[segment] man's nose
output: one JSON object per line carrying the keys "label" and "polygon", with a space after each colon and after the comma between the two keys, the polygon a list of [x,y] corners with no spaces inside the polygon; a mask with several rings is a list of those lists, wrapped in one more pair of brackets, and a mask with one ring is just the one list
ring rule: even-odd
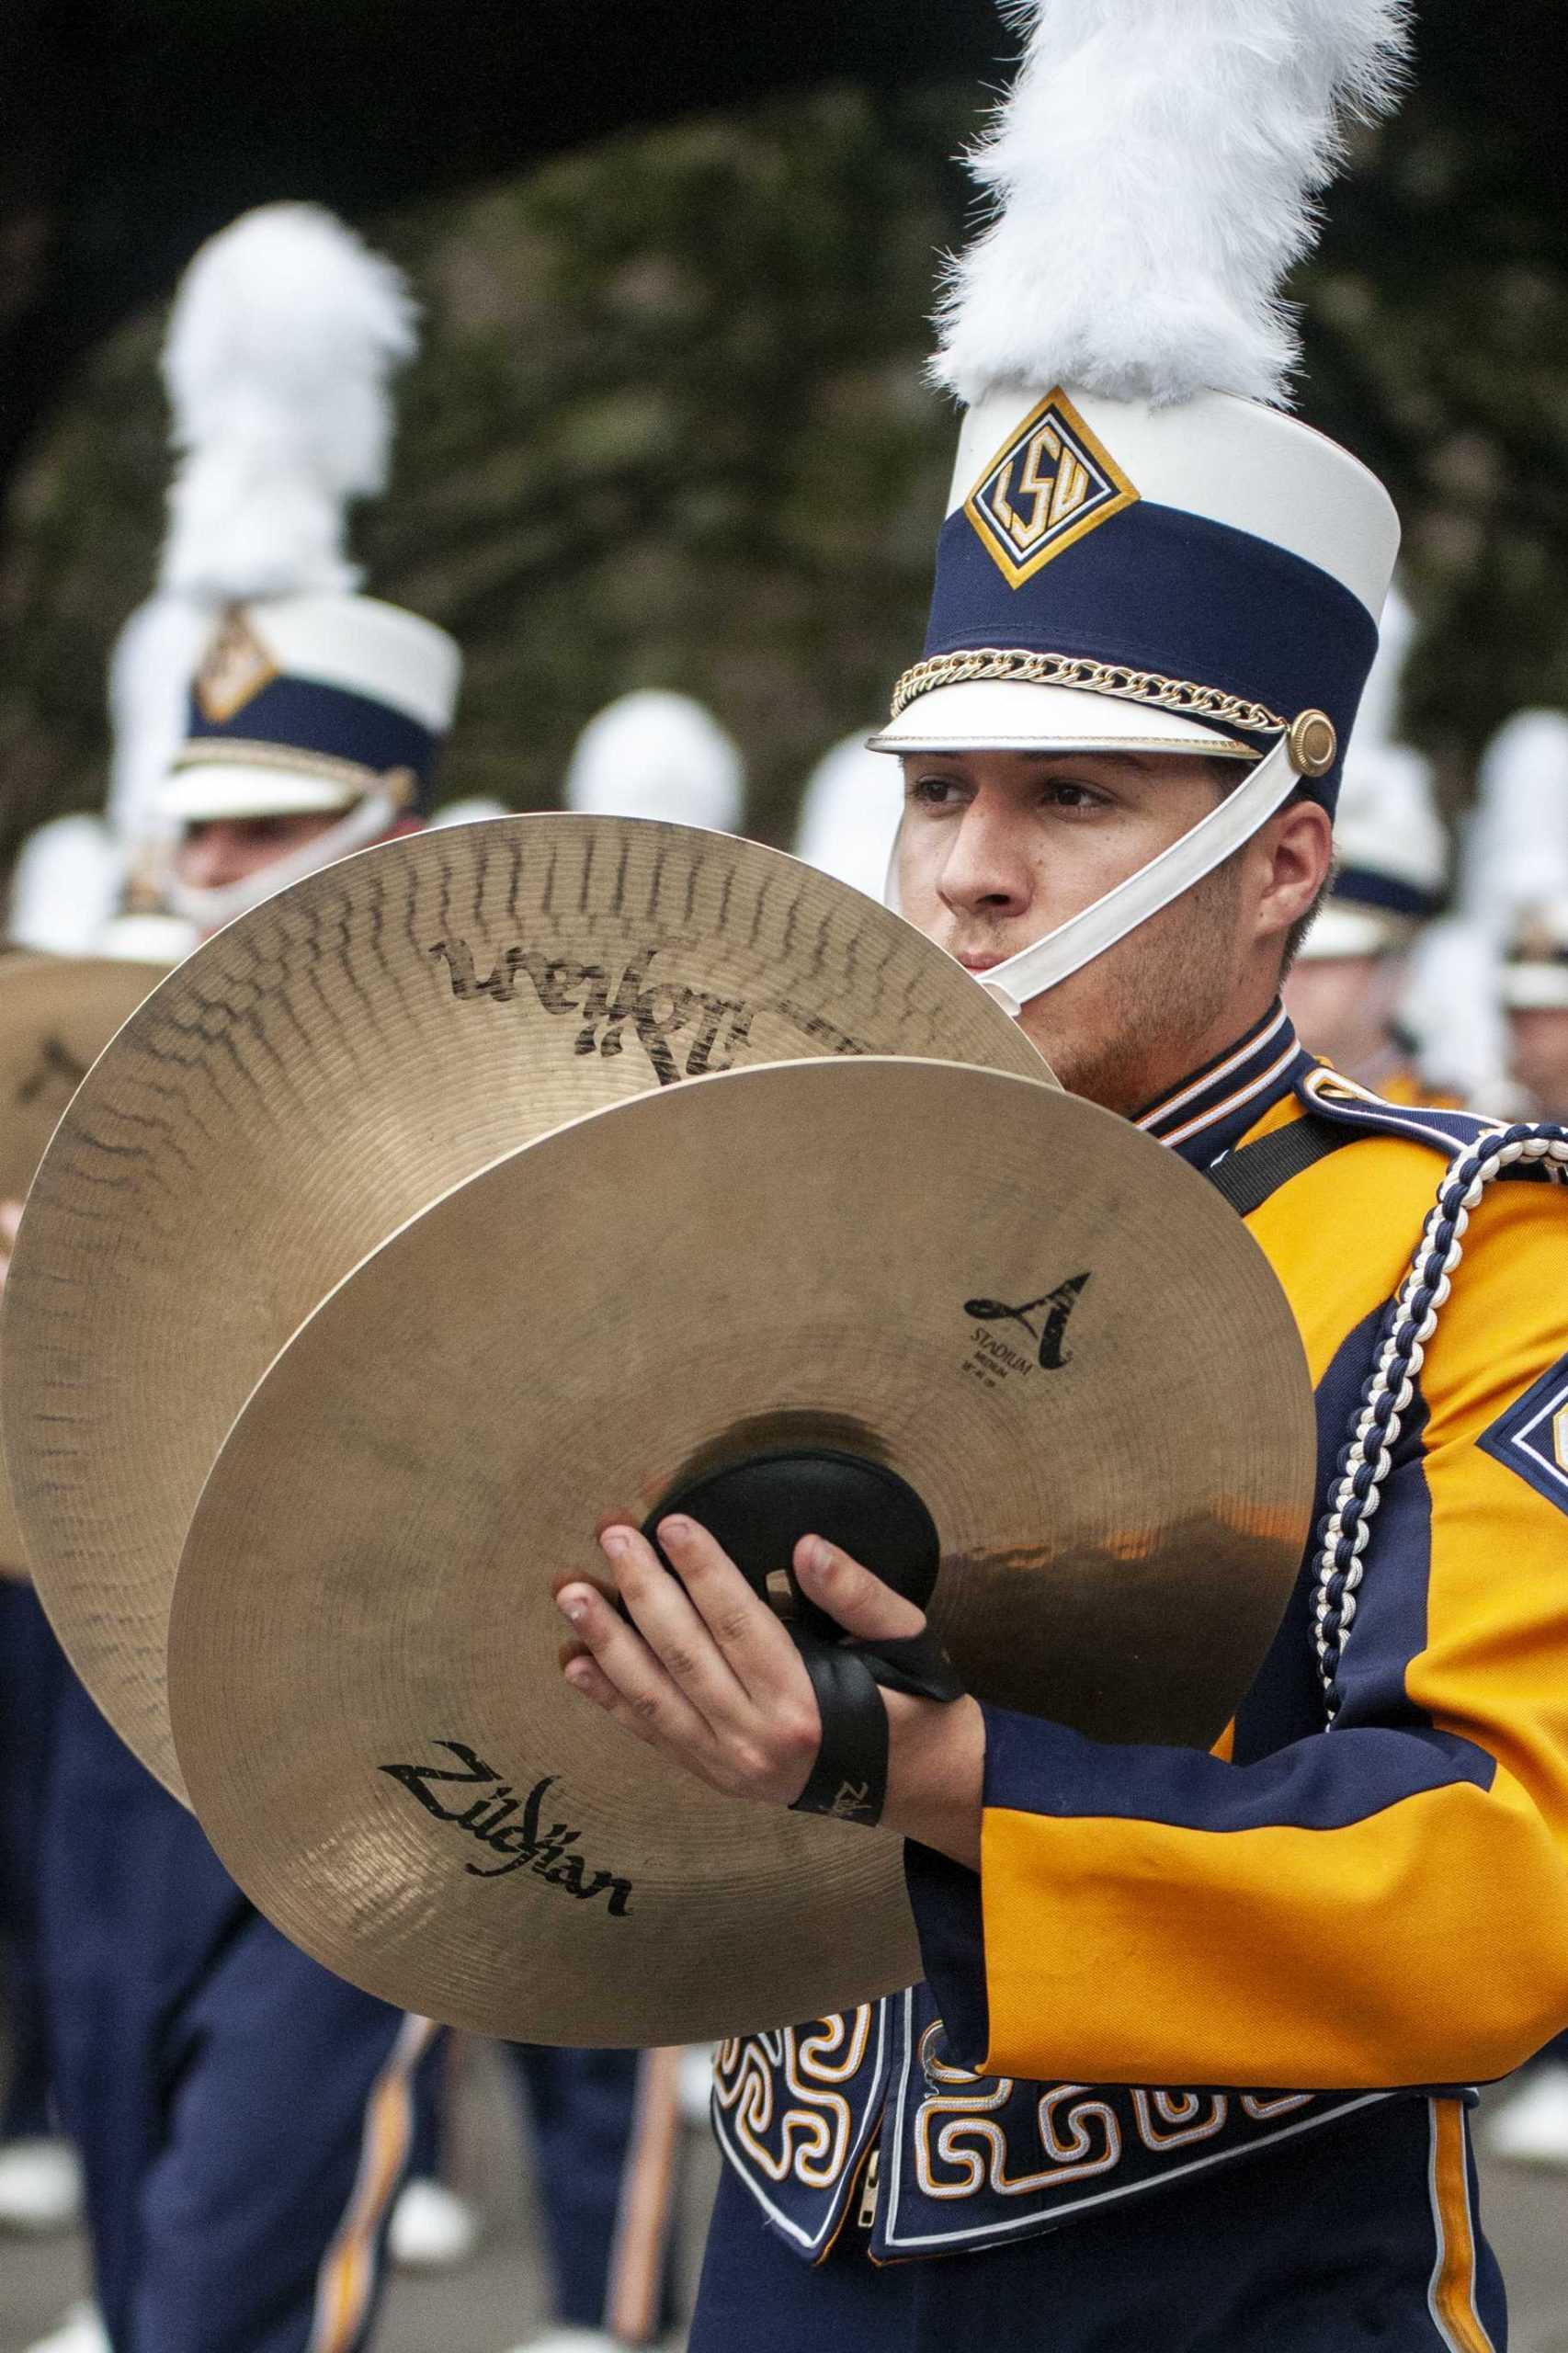
{"label": "man's nose", "polygon": [[1032,881],[1027,858],[1014,837],[1015,819],[1010,823],[1005,813],[988,808],[981,798],[967,807],[951,838],[939,881],[940,895],[955,911],[1024,912],[1032,896]]}

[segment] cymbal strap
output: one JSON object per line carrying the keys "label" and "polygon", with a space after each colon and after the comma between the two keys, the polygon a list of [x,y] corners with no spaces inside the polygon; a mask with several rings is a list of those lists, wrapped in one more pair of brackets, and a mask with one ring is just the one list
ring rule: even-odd
{"label": "cymbal strap", "polygon": [[887,1792],[889,1731],[882,1687],[949,1705],[964,1689],[937,1639],[928,1631],[869,1646],[858,1643],[833,1645],[804,1630],[790,1629],[811,1679],[822,1722],[822,1743],[805,1787],[791,1809],[873,1825],[880,1820]]}

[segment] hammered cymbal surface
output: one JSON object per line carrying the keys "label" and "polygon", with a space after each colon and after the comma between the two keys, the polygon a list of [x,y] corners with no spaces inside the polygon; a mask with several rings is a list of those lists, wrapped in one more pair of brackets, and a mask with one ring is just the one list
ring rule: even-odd
{"label": "hammered cymbal surface", "polygon": [[[17,950],[0,954],[0,1202],[24,1199],[59,1119],[100,1051],[164,974],[163,968],[118,959],[65,957]],[[25,1574],[25,1542],[0,1459],[0,1574]]]}
{"label": "hammered cymbal surface", "polygon": [[353,1272],[290,1341],[233,1429],[209,1480],[184,1550],[171,1627],[169,1691],[190,1799],[229,1870],[282,1931],[329,1967],[392,2002],[504,2037],[593,2044],[700,2040],[824,2014],[909,1982],[920,1972],[894,1836],[720,1798],[634,1742],[562,1683],[553,1583],[598,1563],[595,1532],[614,1513],[640,1521],[691,1471],[767,1447],[825,1443],[885,1464],[925,1498],[942,1540],[932,1616],[970,1689],[1102,1737],[1212,1744],[1256,1673],[1278,1622],[1307,1532],[1315,1454],[1310,1381],[1292,1315],[1266,1258],[1225,1202],[1176,1157],[1107,1112],[1037,1084],[947,1063],[866,1060],[753,1069],[602,1112],[506,1157],[431,1207]]}
{"label": "hammered cymbal surface", "polygon": [[894,915],[784,855],[731,836],[631,820],[540,814],[408,835],[323,870],[242,917],[193,954],[137,1014],[77,1097],[40,1172],[7,1303],[8,1344],[28,1374],[6,1415],[6,1446],[37,1584],[74,1665],[110,1722],[156,1775],[179,1793],[165,1689],[167,1615],[181,1545],[203,1479],[235,1415],[279,1347],[336,1281],[409,1216],[503,1152],[588,1110],[730,1064],[812,1054],[936,1052],[1045,1078],[1045,1064],[968,973]]}

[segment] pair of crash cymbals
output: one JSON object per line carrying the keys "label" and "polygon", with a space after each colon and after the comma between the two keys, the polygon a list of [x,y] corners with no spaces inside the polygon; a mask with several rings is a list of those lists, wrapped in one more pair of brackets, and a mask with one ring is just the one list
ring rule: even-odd
{"label": "pair of crash cymbals", "polygon": [[166,1710],[168,1613],[183,1541],[203,1483],[236,1415],[279,1349],[337,1282],[403,1222],[501,1154],[590,1111],[734,1065],[817,1055],[941,1054],[1040,1077],[1040,1057],[971,978],[897,916],[784,855],[726,835],[621,819],[535,815],[408,835],[321,871],[241,917],[197,950],[141,1006],[71,1104],[36,1179],[4,1307],[10,1376],[0,1406],[17,1506],[40,1596],[74,1665],[110,1722],[155,1776],[184,1794]]}
{"label": "pair of crash cymbals", "polygon": [[[17,949],[0,953],[0,1203],[24,1200],[53,1130],[73,1094],[105,1045],[161,977],[161,967],[118,959],[70,957]],[[24,1541],[0,1462],[0,1574],[26,1575]]]}
{"label": "pair of crash cymbals", "polygon": [[562,1687],[551,1587],[563,1568],[592,1568],[595,1528],[738,1459],[828,1452],[913,1491],[936,1522],[931,1613],[971,1689],[1105,1737],[1213,1741],[1263,1656],[1301,1552],[1312,1478],[1311,1408],[1300,1344],[1278,1287],[1238,1222],[1200,1179],[1130,1127],[1048,1086],[1026,1042],[969,978],[891,915],[769,851],[662,827],[534,818],[391,846],[319,877],[223,933],[163,988],[84,1088],[38,1180],[12,1309],[34,1383],[6,1411],[13,1468],[52,1611],[120,1729],[188,1795],[241,1885],[305,1949],[374,1993],[460,2024],[528,2039],[612,2044],[684,2040],[781,2023],[889,1991],[919,1970],[895,1840],[719,1799],[660,1763]]}

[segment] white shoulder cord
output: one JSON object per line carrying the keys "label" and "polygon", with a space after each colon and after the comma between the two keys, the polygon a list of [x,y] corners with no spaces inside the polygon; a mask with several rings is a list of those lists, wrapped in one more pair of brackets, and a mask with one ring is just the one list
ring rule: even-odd
{"label": "white shoulder cord", "polygon": [[1442,1180],[1408,1275],[1402,1285],[1354,1422],[1329,1510],[1321,1524],[1312,1625],[1329,1725],[1334,1726],[1343,1701],[1338,1671],[1355,1618],[1372,1520],[1439,1312],[1449,1297],[1470,1218],[1487,1185],[1517,1162],[1547,1162],[1557,1178],[1568,1177],[1568,1129],[1548,1123],[1524,1122],[1489,1131],[1458,1154]]}

